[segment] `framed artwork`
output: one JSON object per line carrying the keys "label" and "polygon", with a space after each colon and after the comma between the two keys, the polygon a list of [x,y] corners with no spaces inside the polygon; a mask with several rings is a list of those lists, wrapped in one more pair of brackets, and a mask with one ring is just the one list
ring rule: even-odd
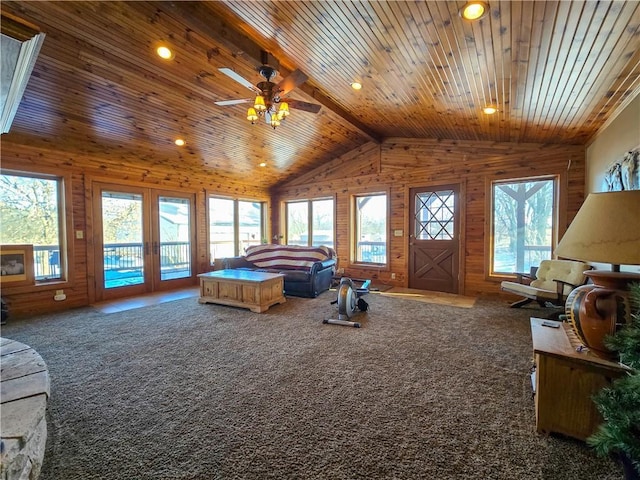
{"label": "framed artwork", "polygon": [[33,250],[33,245],[0,245],[0,285],[8,286],[33,285],[35,281],[34,277]]}
{"label": "framed artwork", "polygon": [[640,145],[634,149],[628,152],[619,160],[609,167],[605,173],[603,189],[605,191],[640,190]]}

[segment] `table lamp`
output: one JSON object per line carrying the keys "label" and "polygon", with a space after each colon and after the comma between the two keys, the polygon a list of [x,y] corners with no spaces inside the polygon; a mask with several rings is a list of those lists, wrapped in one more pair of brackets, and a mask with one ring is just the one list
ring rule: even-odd
{"label": "table lamp", "polygon": [[583,343],[597,356],[608,359],[613,359],[615,355],[604,346],[604,339],[630,320],[631,308],[628,292],[628,285],[632,282],[640,282],[640,273],[620,272],[620,265],[640,265],[640,190],[628,190],[628,191],[593,193],[588,196],[556,248],[554,254],[559,257],[591,262],[612,264],[612,270],[591,270],[584,273],[592,280],[593,285],[585,285],[574,289],[568,297],[565,306],[566,314],[576,333]]}

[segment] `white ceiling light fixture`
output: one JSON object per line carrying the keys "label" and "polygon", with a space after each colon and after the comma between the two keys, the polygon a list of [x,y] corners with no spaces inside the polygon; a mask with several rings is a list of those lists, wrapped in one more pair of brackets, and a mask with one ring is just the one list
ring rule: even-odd
{"label": "white ceiling light fixture", "polygon": [[358,91],[362,89],[362,84],[359,82],[355,81],[351,83],[351,85],[352,89]]}
{"label": "white ceiling light fixture", "polygon": [[487,106],[483,108],[483,113],[487,114],[488,115],[492,115],[498,112],[497,108],[496,108],[492,106]]}

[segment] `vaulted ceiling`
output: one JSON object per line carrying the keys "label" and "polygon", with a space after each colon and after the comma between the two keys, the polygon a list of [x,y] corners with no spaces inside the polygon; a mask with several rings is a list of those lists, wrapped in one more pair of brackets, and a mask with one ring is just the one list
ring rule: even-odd
{"label": "vaulted ceiling", "polygon": [[[77,154],[141,162],[194,166],[250,182],[258,176],[268,185],[276,185],[370,142],[396,137],[547,143],[586,144],[614,113],[640,91],[640,2],[636,1],[491,1],[488,16],[472,24],[457,14],[464,1],[392,1],[51,2],[2,1],[1,8],[38,26],[47,35],[10,132],[1,140],[59,149]],[[279,71],[275,84],[299,68],[309,79],[287,95],[292,99],[321,105],[319,113],[291,109],[292,114],[275,130],[262,121],[252,126],[246,119],[247,104],[220,106],[214,102],[235,99],[253,99],[253,92],[218,69],[227,67],[254,85],[263,80],[256,70],[264,59],[261,51],[271,52],[267,60]],[[154,51],[161,42],[174,49],[174,60],[161,60]],[[491,104],[498,113],[486,116],[481,109]],[[184,148],[173,145],[177,136],[187,140]],[[356,92],[349,85],[358,80],[364,87]]]}

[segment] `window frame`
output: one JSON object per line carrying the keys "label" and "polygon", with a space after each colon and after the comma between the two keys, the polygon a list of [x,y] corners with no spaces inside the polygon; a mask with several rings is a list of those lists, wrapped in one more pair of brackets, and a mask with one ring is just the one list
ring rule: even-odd
{"label": "window frame", "polygon": [[563,175],[553,174],[551,175],[536,175],[529,177],[514,177],[486,178],[485,190],[487,210],[485,214],[485,232],[487,233],[485,244],[485,279],[497,281],[508,280],[512,280],[516,278],[518,273],[530,273],[528,272],[515,272],[511,273],[501,272],[496,272],[493,270],[494,258],[494,246],[493,244],[495,236],[494,227],[494,190],[496,185],[514,183],[522,183],[542,181],[553,181],[553,202],[551,244],[551,259],[559,239],[562,222],[566,219],[566,198],[561,193],[560,187],[563,183]]}
{"label": "window frame", "polygon": [[265,200],[257,199],[237,198],[220,195],[213,193],[206,194],[206,227],[207,235],[206,240],[208,261],[210,266],[215,266],[216,262],[221,258],[216,259],[212,258],[211,241],[211,223],[212,213],[210,209],[210,199],[215,199],[231,201],[233,204],[233,231],[234,243],[233,248],[235,257],[243,254],[240,251],[240,243],[239,206],[240,202],[255,203],[260,204],[261,208],[260,219],[261,223],[260,228],[260,242],[263,243],[265,239],[268,239],[268,228],[267,224],[268,204]]}
{"label": "window frame", "polygon": [[332,243],[331,248],[336,249],[336,200],[335,196],[322,196],[322,197],[303,199],[291,199],[283,201],[283,207],[282,211],[284,220],[283,225],[284,226],[283,230],[284,236],[283,240],[285,244],[289,245],[289,204],[300,203],[307,203],[307,227],[308,237],[306,246],[312,246],[314,237],[313,226],[313,206],[314,202],[323,201],[329,201],[333,202],[332,223]]}
{"label": "window frame", "polygon": [[60,266],[60,278],[34,280],[34,284],[21,286],[3,285],[2,290],[8,294],[17,294],[38,291],[54,290],[73,287],[75,282],[75,267],[73,239],[77,237],[84,238],[86,231],[80,230],[74,231],[72,203],[72,174],[68,172],[61,172],[46,168],[40,168],[28,171],[8,167],[0,169],[0,174],[58,181],[58,207]]}
{"label": "window frame", "polygon": [[[383,190],[355,192],[351,194],[349,203],[350,207],[349,223],[350,239],[349,266],[354,268],[369,269],[373,269],[377,271],[385,271],[389,270],[390,262],[390,253],[389,248],[390,244],[391,212],[391,196],[389,190]],[[386,196],[386,222],[385,229],[386,243],[385,247],[386,255],[386,262],[382,263],[357,261],[358,230],[357,225],[357,205],[356,207],[357,198],[376,196],[382,195]]]}

